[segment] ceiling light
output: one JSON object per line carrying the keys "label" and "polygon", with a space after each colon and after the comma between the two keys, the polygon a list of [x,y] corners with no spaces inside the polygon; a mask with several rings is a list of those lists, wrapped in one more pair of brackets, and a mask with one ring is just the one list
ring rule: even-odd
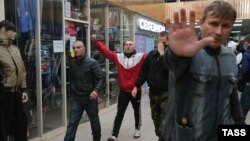
{"label": "ceiling light", "polygon": [[233,24],[233,26],[242,26],[242,24],[240,23],[236,23],[238,24]]}
{"label": "ceiling light", "polygon": [[231,33],[240,33],[242,31],[231,31]]}
{"label": "ceiling light", "polygon": [[239,19],[234,21],[237,23],[240,23],[244,21],[241,19]]}

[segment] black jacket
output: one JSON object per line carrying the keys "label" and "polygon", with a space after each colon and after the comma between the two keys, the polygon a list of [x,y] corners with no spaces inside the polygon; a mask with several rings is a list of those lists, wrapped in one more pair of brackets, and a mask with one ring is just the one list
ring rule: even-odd
{"label": "black jacket", "polygon": [[154,49],[148,53],[148,55],[143,65],[136,82],[136,87],[143,85],[143,84],[146,80],[150,88],[150,91],[159,92],[163,92],[168,90],[168,73],[169,71],[167,67],[163,65],[163,57],[159,54],[157,49]]}
{"label": "black jacket", "polygon": [[71,60],[70,65],[69,75],[71,92],[73,98],[82,98],[89,97],[90,93],[94,90],[96,90],[98,94],[100,91],[104,86],[104,72],[102,72],[100,67],[97,61],[91,58],[87,57],[83,57],[81,60],[73,59]]}

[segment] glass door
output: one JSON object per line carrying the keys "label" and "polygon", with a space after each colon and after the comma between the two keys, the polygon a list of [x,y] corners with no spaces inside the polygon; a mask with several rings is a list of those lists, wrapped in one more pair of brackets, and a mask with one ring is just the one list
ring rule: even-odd
{"label": "glass door", "polygon": [[41,18],[40,23],[40,50],[41,64],[40,69],[41,67],[41,96],[40,96],[42,111],[42,130],[44,134],[59,127],[63,126],[63,112],[62,105],[63,101],[62,90],[63,87],[62,82],[62,72],[64,69],[62,66],[63,55],[64,51],[63,36],[63,13],[62,15],[63,9],[63,0],[44,0],[40,2],[40,14]]}
{"label": "glass door", "polygon": [[36,51],[37,47],[36,45],[36,41],[38,38],[36,28],[37,18],[36,16],[37,12],[36,4],[37,6],[36,0],[31,0],[27,1],[23,0],[5,0],[0,2],[0,7],[4,7],[4,14],[5,19],[15,24],[16,25],[17,33],[16,40],[14,44],[16,44],[20,51],[25,67],[27,73],[26,77],[27,87],[27,92],[29,96],[29,100],[24,106],[28,120],[28,138],[38,137],[38,128],[40,123],[37,115],[39,104],[37,97],[37,83],[39,78],[37,78],[36,64],[37,60]]}

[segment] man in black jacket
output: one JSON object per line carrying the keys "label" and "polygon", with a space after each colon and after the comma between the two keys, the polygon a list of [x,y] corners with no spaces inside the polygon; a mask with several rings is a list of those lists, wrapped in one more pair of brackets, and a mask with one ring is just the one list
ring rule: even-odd
{"label": "man in black jacket", "polygon": [[71,60],[70,65],[70,72],[69,72],[71,95],[72,97],[70,107],[70,111],[69,122],[64,140],[65,141],[74,141],[78,125],[82,115],[83,111],[86,110],[90,120],[93,138],[94,141],[100,141],[101,135],[101,130],[99,118],[98,113],[98,94],[102,88],[104,84],[104,76],[99,65],[95,60],[90,58],[85,55],[85,47],[82,41],[76,41],[73,45],[73,50],[75,58]]}
{"label": "man in black jacket", "polygon": [[140,87],[147,81],[148,84],[150,89],[149,90],[149,94],[151,111],[151,115],[154,123],[156,135],[160,138],[162,130],[163,125],[163,121],[165,114],[165,108],[167,103],[168,91],[168,69],[167,67],[163,65],[163,55],[168,45],[168,33],[165,31],[163,31],[159,33],[158,40],[158,45],[154,50],[150,51],[144,63],[137,79],[136,84],[132,93],[136,93],[137,92],[137,88]]}

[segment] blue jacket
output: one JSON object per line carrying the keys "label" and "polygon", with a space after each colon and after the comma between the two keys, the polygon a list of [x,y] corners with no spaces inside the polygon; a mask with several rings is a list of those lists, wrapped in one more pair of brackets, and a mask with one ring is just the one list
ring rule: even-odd
{"label": "blue jacket", "polygon": [[249,45],[246,51],[247,52],[244,52],[242,60],[241,72],[242,76],[246,82],[250,82],[250,47]]}
{"label": "blue jacket", "polygon": [[239,99],[237,93],[237,85],[236,87],[238,69],[237,69],[235,56],[229,48],[221,47],[217,49],[203,48],[194,57],[190,58],[176,56],[171,50],[167,50],[164,58],[169,68],[173,73],[174,77],[171,76],[172,80],[169,80],[170,86],[172,82],[174,82],[173,86],[169,88],[169,101],[174,101],[171,103],[169,102],[167,106],[166,119],[165,127],[163,131],[163,136],[166,141],[217,141],[217,125],[222,124],[236,124],[240,123],[244,124],[244,118],[240,106]]}

